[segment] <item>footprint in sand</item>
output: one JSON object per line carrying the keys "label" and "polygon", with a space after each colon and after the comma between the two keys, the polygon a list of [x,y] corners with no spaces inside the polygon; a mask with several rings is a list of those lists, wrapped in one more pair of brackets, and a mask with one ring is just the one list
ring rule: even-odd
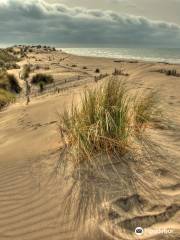
{"label": "footprint in sand", "polygon": [[133,209],[134,208],[142,208],[146,203],[146,202],[140,195],[136,194],[135,194],[131,196],[126,198],[120,198],[115,201],[114,204],[122,209],[126,212],[127,212]]}
{"label": "footprint in sand", "polygon": [[166,222],[172,218],[180,209],[180,206],[175,204],[166,208],[165,211],[162,212],[158,214],[150,215],[138,216],[131,219],[128,219],[124,221],[119,223],[118,225],[123,228],[127,230],[134,231],[134,230],[137,226],[141,226],[143,228],[147,228],[155,224],[160,223]]}

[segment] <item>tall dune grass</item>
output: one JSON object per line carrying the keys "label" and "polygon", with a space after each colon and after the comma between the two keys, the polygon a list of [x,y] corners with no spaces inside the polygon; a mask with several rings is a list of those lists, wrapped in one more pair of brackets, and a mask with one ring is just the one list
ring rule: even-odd
{"label": "tall dune grass", "polygon": [[[66,168],[69,175],[69,169],[71,169],[72,186],[68,192],[66,201],[67,207],[67,211],[75,210],[77,223],[82,220],[84,223],[84,219],[102,215],[102,203],[106,201],[106,190],[117,192],[121,195],[123,191],[131,192],[133,188],[136,190],[137,185],[144,190],[147,186],[148,182],[146,177],[141,176],[140,172],[144,172],[144,169],[149,168],[150,164],[149,159],[145,153],[143,156],[139,157],[139,151],[143,145],[136,150],[137,145],[141,145],[140,140],[147,126],[149,121],[153,120],[157,102],[155,101],[154,94],[151,93],[141,96],[128,89],[125,83],[121,81],[117,78],[113,77],[97,87],[85,91],[78,106],[72,105],[70,110],[66,110],[61,116],[60,130],[62,139],[64,142],[64,150],[61,155],[61,163],[68,162],[71,164]],[[102,187],[99,189],[99,184],[104,186],[104,192]]]}
{"label": "tall dune grass", "polygon": [[146,96],[141,98],[132,96],[126,85],[121,81],[116,78],[112,78],[96,89],[90,89],[85,91],[81,99],[80,106],[72,106],[70,111],[66,110],[61,118],[61,128],[66,137],[68,146],[73,148],[76,155],[75,162],[80,163],[83,161],[87,161],[91,162],[93,156],[101,152],[110,154],[117,153],[123,155],[126,153],[133,143],[133,138],[137,135],[139,130],[143,129],[143,125],[152,119],[156,108],[155,95],[151,93]]}

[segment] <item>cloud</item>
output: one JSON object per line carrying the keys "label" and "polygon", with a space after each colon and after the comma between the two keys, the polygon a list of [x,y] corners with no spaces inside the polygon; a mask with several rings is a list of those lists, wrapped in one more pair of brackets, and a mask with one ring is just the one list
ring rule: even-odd
{"label": "cloud", "polygon": [[116,45],[127,44],[171,46],[178,46],[180,39],[180,26],[170,23],[157,21],[153,21],[144,17],[119,14],[112,11],[92,10],[84,8],[70,8],[62,4],[51,4],[41,0],[1,0],[0,5],[0,43],[12,43],[16,42],[23,43],[35,43],[39,42],[46,43],[65,43],[69,44],[73,43],[86,44],[112,44]]}

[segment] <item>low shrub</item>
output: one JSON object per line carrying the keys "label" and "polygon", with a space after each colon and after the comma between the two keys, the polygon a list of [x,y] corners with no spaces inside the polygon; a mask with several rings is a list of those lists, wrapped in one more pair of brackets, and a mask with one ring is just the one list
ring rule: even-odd
{"label": "low shrub", "polygon": [[5,107],[8,106],[11,102],[15,101],[15,95],[3,89],[0,89],[0,110]]}
{"label": "low shrub", "polygon": [[100,69],[98,67],[95,71],[95,73],[100,73]]}
{"label": "low shrub", "polygon": [[11,53],[10,53],[8,49],[0,49],[0,60],[1,60],[6,63],[7,63],[10,62],[8,63],[16,62],[18,59]]}
{"label": "low shrub", "polygon": [[19,84],[16,77],[12,74],[9,74],[7,75],[10,86],[10,91],[15,93],[18,94],[20,93],[22,89],[21,88],[19,85]]}
{"label": "low shrub", "polygon": [[31,83],[34,84],[38,84],[42,82],[45,84],[50,84],[54,82],[54,80],[52,76],[50,75],[45,74],[41,73],[39,73],[35,75],[32,77]]}
{"label": "low shrub", "polygon": [[21,88],[16,78],[13,74],[8,74],[7,72],[3,71],[0,74],[0,89],[3,89],[12,93],[19,94],[21,92]]}

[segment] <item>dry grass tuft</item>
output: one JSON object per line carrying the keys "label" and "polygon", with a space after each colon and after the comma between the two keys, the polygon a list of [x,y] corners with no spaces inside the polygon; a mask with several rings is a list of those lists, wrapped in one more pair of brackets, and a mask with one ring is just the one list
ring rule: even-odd
{"label": "dry grass tuft", "polygon": [[147,176],[141,176],[140,172],[145,173],[145,169],[149,168],[151,163],[149,155],[148,148],[144,148],[144,132],[148,122],[154,119],[154,115],[156,111],[156,106],[155,95],[151,93],[144,96],[140,96],[127,88],[126,84],[117,78],[113,77],[94,89],[90,89],[85,91],[81,98],[80,104],[77,106],[72,105],[70,111],[66,110],[63,115],[60,116],[61,120],[60,128],[61,136],[64,142],[64,148],[61,154],[60,162],[63,166],[70,177],[71,181],[71,187],[67,195],[66,202],[66,207],[67,211],[75,210],[75,218],[78,223],[88,218],[102,218],[102,203],[108,201],[107,195],[116,193],[125,194],[136,192],[136,188],[150,191],[150,189]]}
{"label": "dry grass tuft", "polygon": [[139,96],[141,97],[136,97],[136,99],[134,103],[134,107],[135,119],[136,125],[141,128],[147,124],[154,121],[155,120],[160,116],[161,116],[161,111],[157,103],[158,103],[157,93],[155,92],[150,92],[150,93]]}
{"label": "dry grass tuft", "polygon": [[61,129],[66,137],[68,146],[73,147],[74,151],[76,154],[75,162],[80,163],[83,161],[87,161],[91,162],[93,156],[99,153],[105,153],[112,154],[116,152],[122,156],[126,153],[132,144],[134,138],[147,122],[152,120],[156,111],[156,100],[155,95],[151,93],[144,97],[132,97],[129,91],[124,83],[116,78],[112,78],[98,88],[85,91],[81,99],[80,107],[72,106],[70,111],[66,110],[61,118]]}

